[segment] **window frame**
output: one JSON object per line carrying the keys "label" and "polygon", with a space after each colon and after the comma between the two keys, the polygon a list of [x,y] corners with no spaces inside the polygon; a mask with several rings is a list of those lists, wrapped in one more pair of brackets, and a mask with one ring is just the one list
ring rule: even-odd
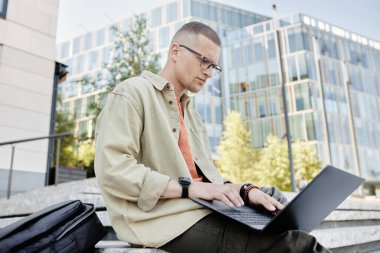
{"label": "window frame", "polygon": [[0,18],[6,18],[7,10],[8,0],[3,0],[2,5],[0,9]]}

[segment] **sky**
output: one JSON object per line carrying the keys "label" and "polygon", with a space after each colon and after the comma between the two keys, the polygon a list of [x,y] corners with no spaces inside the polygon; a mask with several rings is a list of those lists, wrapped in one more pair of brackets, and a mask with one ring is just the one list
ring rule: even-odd
{"label": "sky", "polygon": [[[380,41],[380,0],[278,0],[213,0],[213,1],[254,12],[271,17],[273,16],[272,5],[276,3],[277,9],[277,16],[280,17],[298,13],[303,13],[329,23],[339,26],[348,30],[375,40]],[[145,0],[60,0],[60,5],[58,17],[57,38],[57,43],[63,42],[88,31],[92,31],[111,23],[121,20],[125,18],[154,8],[173,1]]]}

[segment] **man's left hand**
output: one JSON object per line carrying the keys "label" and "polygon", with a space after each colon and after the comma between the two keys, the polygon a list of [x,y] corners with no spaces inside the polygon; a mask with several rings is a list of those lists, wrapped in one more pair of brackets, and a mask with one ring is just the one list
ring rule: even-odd
{"label": "man's left hand", "polygon": [[279,202],[274,198],[267,194],[261,191],[260,189],[255,188],[251,190],[250,189],[248,196],[249,200],[249,204],[255,206],[262,206],[266,209],[271,212],[276,212],[280,211],[284,209],[284,205]]}

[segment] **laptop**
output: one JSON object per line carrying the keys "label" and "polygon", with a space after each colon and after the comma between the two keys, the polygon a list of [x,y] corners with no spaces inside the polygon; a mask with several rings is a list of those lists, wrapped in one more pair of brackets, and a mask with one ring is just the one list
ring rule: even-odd
{"label": "laptop", "polygon": [[246,206],[230,208],[221,201],[217,200],[209,201],[201,199],[192,199],[193,201],[226,217],[234,220],[256,231],[263,233],[281,233],[290,230],[301,230],[306,232],[310,232],[317,226],[340,204],[356,189],[365,181],[365,179],[329,165],[328,165],[296,196],[286,206],[278,215],[263,210],[263,208],[259,209]]}

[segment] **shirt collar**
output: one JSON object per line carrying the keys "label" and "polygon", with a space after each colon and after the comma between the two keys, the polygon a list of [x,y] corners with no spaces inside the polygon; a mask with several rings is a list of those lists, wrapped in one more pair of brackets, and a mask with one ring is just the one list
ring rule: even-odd
{"label": "shirt collar", "polygon": [[[167,80],[158,75],[146,70],[144,70],[141,74],[141,76],[151,82],[153,86],[157,89],[161,91],[165,89],[164,88],[169,86],[171,90],[172,89],[174,89],[172,87]],[[185,90],[181,98],[181,101],[185,103],[190,99],[191,92],[190,92],[187,90]]]}
{"label": "shirt collar", "polygon": [[151,82],[154,87],[159,90],[162,91],[169,82],[163,78],[158,75],[155,74],[149,71],[144,70],[141,74],[141,78],[142,77],[146,79]]}

